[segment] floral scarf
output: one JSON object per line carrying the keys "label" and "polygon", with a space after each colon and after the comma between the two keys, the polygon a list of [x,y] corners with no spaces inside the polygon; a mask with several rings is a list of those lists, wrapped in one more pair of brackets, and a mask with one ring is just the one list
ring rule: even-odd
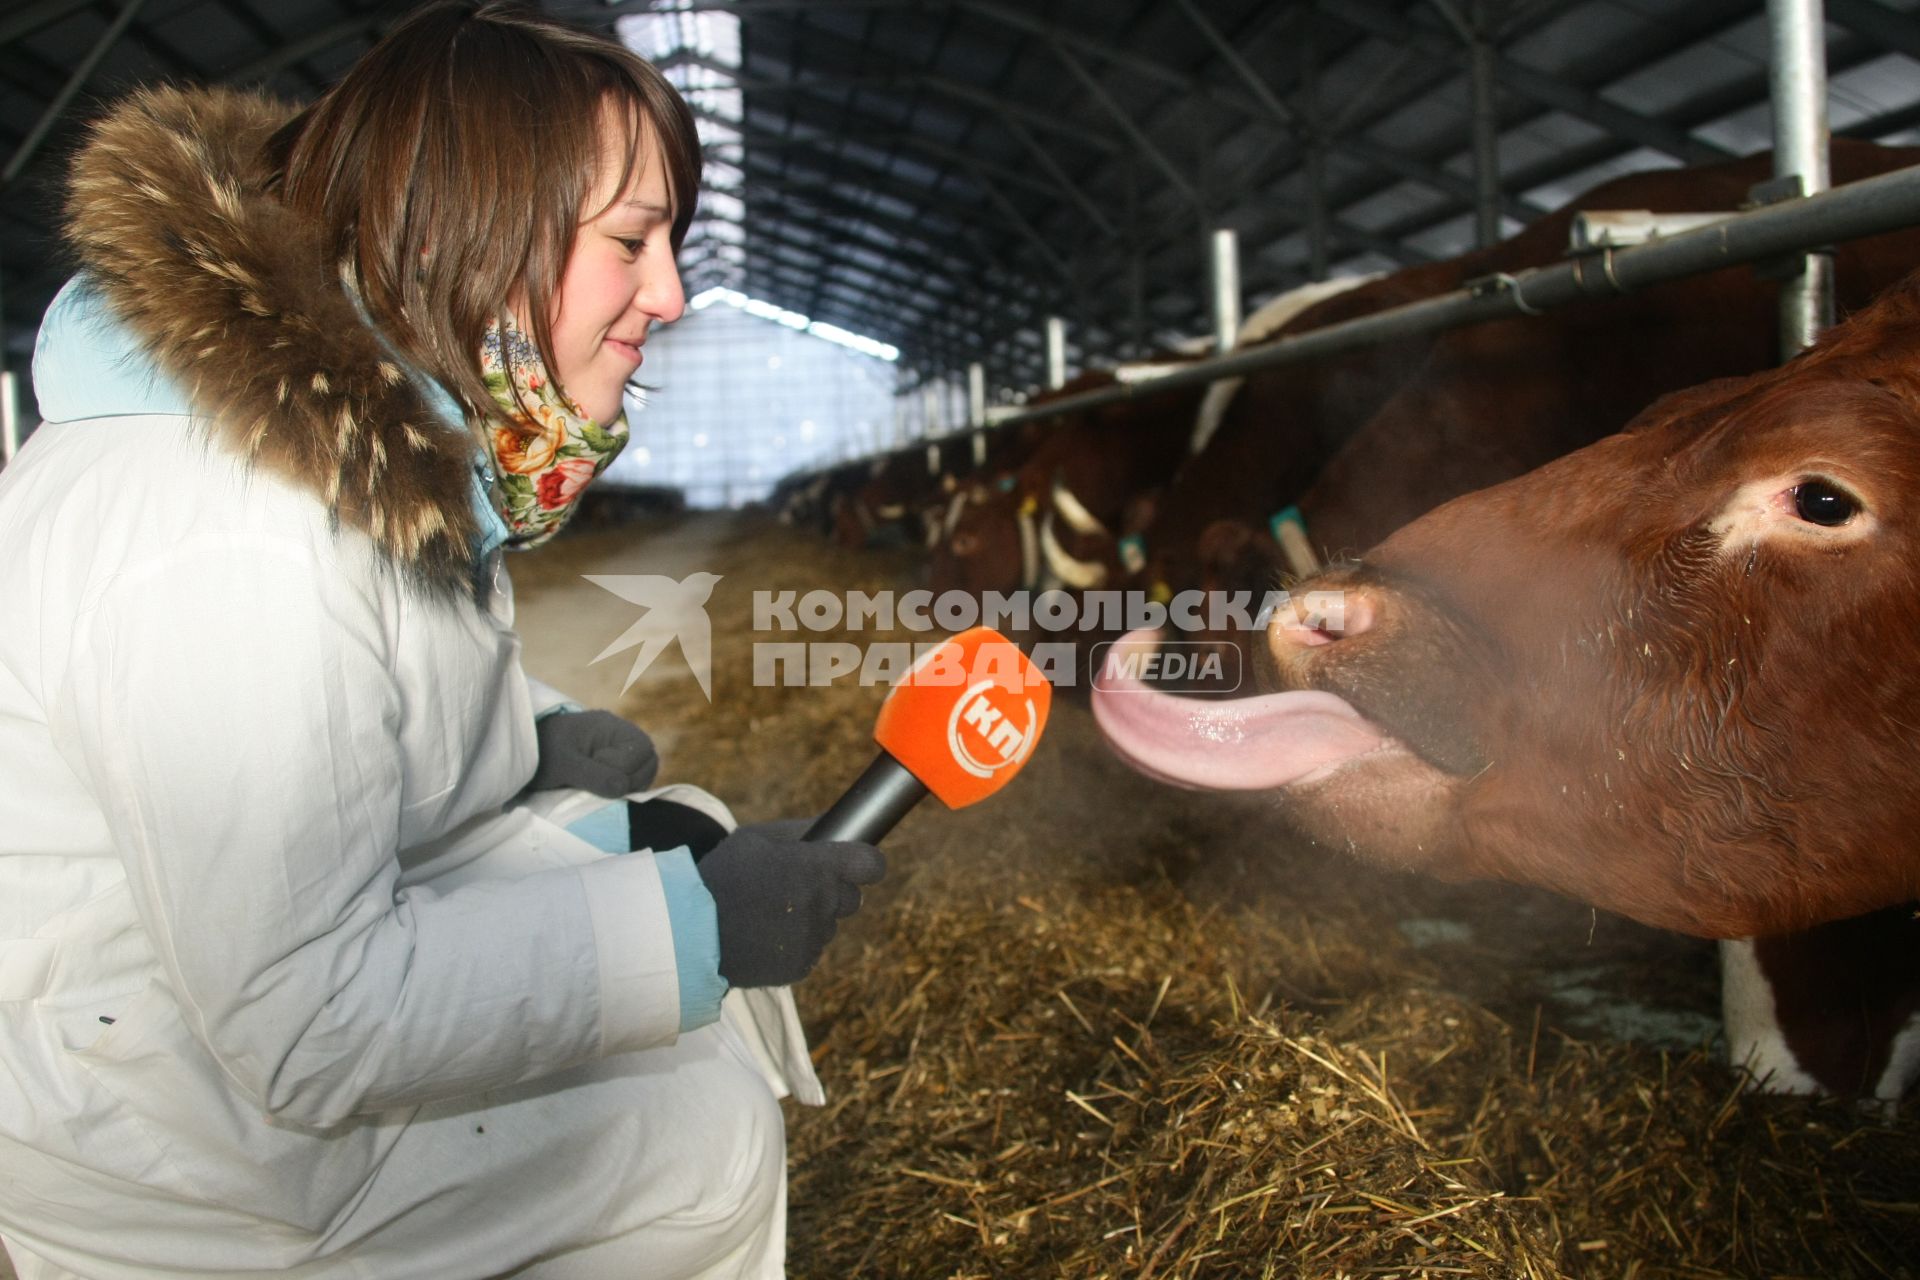
{"label": "floral scarf", "polygon": [[493,425],[487,438],[498,478],[495,499],[509,530],[508,546],[518,549],[534,547],[551,538],[564,525],[590,481],[603,472],[629,440],[624,414],[605,426],[598,425],[553,386],[533,341],[515,325],[495,320],[486,333],[481,352],[482,379],[513,426]]}

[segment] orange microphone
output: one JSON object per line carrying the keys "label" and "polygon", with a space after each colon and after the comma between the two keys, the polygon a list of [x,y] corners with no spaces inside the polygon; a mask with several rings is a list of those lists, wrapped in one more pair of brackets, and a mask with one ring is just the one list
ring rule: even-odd
{"label": "orange microphone", "polygon": [[990,628],[979,627],[960,633],[924,655],[889,694],[880,711],[874,734],[882,752],[854,784],[805,834],[809,840],[878,842],[929,791],[954,810],[983,800],[1003,787],[1027,760],[1046,723],[1051,701],[1051,684],[1018,647]]}

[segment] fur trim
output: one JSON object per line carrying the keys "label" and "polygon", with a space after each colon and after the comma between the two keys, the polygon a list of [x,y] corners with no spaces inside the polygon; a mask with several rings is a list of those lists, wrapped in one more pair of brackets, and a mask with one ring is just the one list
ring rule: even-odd
{"label": "fur trim", "polygon": [[141,90],[96,124],[73,166],[67,209],[67,239],[111,306],[162,370],[182,387],[219,444],[321,500],[337,522],[361,530],[402,570],[428,588],[470,592],[478,522],[471,505],[472,437],[449,429],[359,315],[334,264],[326,261],[316,231],[267,193],[262,147],[291,110],[263,96],[229,90]]}

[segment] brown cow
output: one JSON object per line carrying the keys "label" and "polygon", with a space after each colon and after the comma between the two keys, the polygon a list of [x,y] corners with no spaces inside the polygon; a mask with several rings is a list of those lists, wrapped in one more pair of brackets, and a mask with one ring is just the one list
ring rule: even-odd
{"label": "brown cow", "polygon": [[[1035,444],[1015,469],[966,488],[947,514],[945,536],[935,548],[932,573],[933,590],[957,589],[975,593],[1051,587],[1082,589],[1116,585],[1123,571],[1118,540],[1142,524],[1141,495],[1169,476],[1185,445],[1184,423],[1190,423],[1205,388],[1189,388],[1151,394],[1018,429],[1036,431]],[[1031,406],[1111,385],[1133,368],[1086,372],[1059,389],[1033,398]],[[1190,362],[1194,357],[1170,355],[1154,364]]]}
{"label": "brown cow", "polygon": [[[1117,751],[1142,769],[1186,786],[1277,789],[1297,829],[1380,862],[1456,878],[1489,877],[1539,885],[1654,925],[1721,939],[1813,932],[1729,954],[1733,1049],[1785,1085],[1897,1096],[1920,1069],[1914,957],[1920,953],[1920,795],[1910,745],[1920,730],[1920,277],[1901,285],[1783,368],[1685,391],[1656,402],[1625,431],[1505,484],[1452,501],[1397,532],[1360,561],[1305,585],[1344,593],[1344,617],[1307,629],[1277,617],[1264,649],[1280,692],[1232,703],[1199,703],[1134,689],[1096,693],[1095,710]],[[1824,1004],[1853,1039],[1810,1041],[1804,1015]],[[1802,970],[1797,994],[1764,961],[1776,946]],[[1899,956],[1899,967],[1862,981],[1860,955]],[[1742,961],[1773,990],[1739,989]]]}
{"label": "brown cow", "polygon": [[[1183,467],[1148,538],[1152,567],[1146,582],[1210,589],[1257,589],[1286,567],[1268,531],[1270,517],[1296,503],[1320,558],[1358,551],[1446,499],[1514,476],[1611,433],[1664,393],[1775,364],[1774,286],[1743,267],[1540,318],[1520,317],[1268,371],[1250,378],[1207,449]],[[1606,182],[1498,245],[1445,262],[1407,269],[1327,301],[1295,318],[1281,337],[1456,288],[1469,278],[1548,265],[1562,258],[1576,211],[1643,207],[1663,212],[1734,210],[1771,170],[1770,155],[1712,165],[1628,175]],[[1920,233],[1909,232],[1843,245],[1837,266],[1842,311],[1857,309],[1920,261]],[[1835,139],[1831,165],[1836,185],[1920,162],[1920,151]],[[1232,520],[1239,532],[1211,527]]]}

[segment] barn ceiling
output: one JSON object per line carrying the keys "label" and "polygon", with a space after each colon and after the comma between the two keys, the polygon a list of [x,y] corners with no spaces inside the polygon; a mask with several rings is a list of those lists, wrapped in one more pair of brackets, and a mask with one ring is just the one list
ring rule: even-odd
{"label": "barn ceiling", "polygon": [[[1454,255],[1620,172],[1748,154],[1768,146],[1767,28],[1762,0],[624,0],[546,0],[545,9],[626,36],[687,89],[708,140],[709,188],[683,263],[690,295],[719,287],[898,347],[905,385],[982,360],[996,388],[1025,388],[1042,380],[1044,318],[1067,319],[1076,365],[1137,354],[1208,332],[1207,243],[1215,227],[1237,230],[1247,305],[1329,271],[1377,270]],[[412,6],[414,0],[5,0],[0,10],[0,302],[9,367],[23,369],[40,313],[67,272],[53,235],[63,165],[86,118],[132,85],[158,80],[256,83],[292,99],[311,98]],[[1825,0],[1835,131],[1891,143],[1920,140],[1920,0]],[[1476,135],[1497,157],[1488,172],[1476,166]]]}

